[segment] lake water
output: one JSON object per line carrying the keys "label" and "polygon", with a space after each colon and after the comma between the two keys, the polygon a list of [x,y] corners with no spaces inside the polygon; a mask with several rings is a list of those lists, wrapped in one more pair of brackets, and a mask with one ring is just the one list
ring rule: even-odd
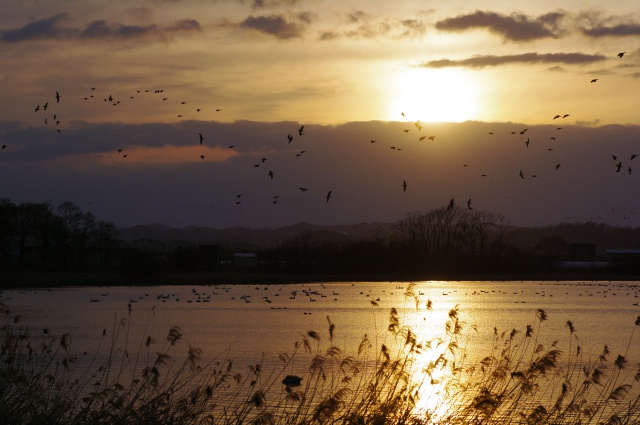
{"label": "lake water", "polygon": [[[292,352],[295,343],[311,330],[319,333],[322,343],[328,340],[329,318],[336,328],[333,344],[349,352],[355,352],[365,333],[375,347],[388,342],[391,336],[387,330],[390,308],[396,307],[403,323],[410,325],[419,338],[428,339],[443,334],[449,310],[458,305],[470,349],[480,358],[493,336],[494,328],[508,332],[514,329],[524,332],[527,325],[534,325],[538,333],[536,309],[544,309],[549,318],[539,331],[538,340],[548,346],[553,340],[568,339],[567,321],[571,320],[576,330],[577,339],[584,352],[595,357],[607,343],[613,354],[625,352],[639,313],[640,282],[560,282],[515,281],[503,282],[430,281],[413,283],[414,297],[406,295],[409,282],[364,282],[273,285],[255,285],[108,287],[82,287],[29,290],[3,290],[0,299],[11,312],[22,316],[19,323],[30,328],[34,336],[46,327],[52,335],[71,334],[71,346],[75,353],[95,352],[105,329],[108,339],[113,335],[122,318],[128,318],[129,345],[138,348],[144,339],[152,335],[160,346],[165,340],[170,327],[177,326],[181,329],[184,341],[203,350],[206,359],[224,351],[236,362],[250,364],[262,359],[277,359],[279,354]],[[640,353],[640,343],[633,342],[631,353]],[[425,309],[429,300],[432,310]]]}

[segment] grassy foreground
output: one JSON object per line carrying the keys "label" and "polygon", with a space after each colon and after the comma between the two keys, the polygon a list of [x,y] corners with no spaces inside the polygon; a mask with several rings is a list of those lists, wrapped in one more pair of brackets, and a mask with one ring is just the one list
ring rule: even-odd
{"label": "grassy foreground", "polygon": [[[71,350],[69,335],[52,336],[47,329],[34,331],[23,325],[20,317],[2,307],[3,326],[0,336],[0,424],[465,424],[640,424],[640,368],[629,366],[628,353],[612,355],[606,346],[596,359],[586,358],[579,347],[572,322],[566,322],[567,334],[547,346],[537,339],[547,317],[545,310],[537,310],[534,323],[519,331],[495,332],[492,346],[483,358],[471,359],[464,345],[469,327],[460,321],[458,307],[451,310],[440,337],[422,342],[411,328],[402,324],[402,312],[390,309],[388,329],[394,344],[375,346],[365,335],[355,353],[349,353],[334,344],[336,327],[327,316],[327,333],[308,331],[289,352],[270,362],[260,358],[252,366],[238,370],[225,352],[206,360],[203,351],[187,343],[178,327],[172,327],[161,341],[149,336],[142,341],[130,341],[131,310],[110,329],[104,329],[102,341],[89,361],[81,361]],[[416,308],[431,310],[431,303],[418,304],[412,284],[405,295],[416,298]],[[640,316],[632,325],[627,352],[631,346]],[[302,371],[297,378],[287,377],[295,371]]]}

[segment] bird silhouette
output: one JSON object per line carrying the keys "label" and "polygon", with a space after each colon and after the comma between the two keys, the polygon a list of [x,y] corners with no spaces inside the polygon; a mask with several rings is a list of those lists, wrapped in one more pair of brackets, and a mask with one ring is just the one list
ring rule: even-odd
{"label": "bird silhouette", "polygon": [[59,102],[61,97],[58,91],[56,91],[56,95],[55,97],[58,104]]}
{"label": "bird silhouette", "polygon": [[40,105],[38,104],[35,109],[34,112],[36,112],[40,110]]}
{"label": "bird silhouette", "polygon": [[554,120],[558,118],[561,118],[561,115],[555,115],[553,118]]}
{"label": "bird silhouette", "polygon": [[7,145],[5,144],[3,144],[1,148],[1,150],[2,150],[6,149]]}
{"label": "bird silhouette", "polygon": [[429,135],[428,140],[433,141],[434,141],[434,140],[436,136],[430,136]]}
{"label": "bird silhouette", "polygon": [[447,211],[449,211],[453,209],[454,208],[454,204],[455,204],[454,198],[451,198],[447,207]]}
{"label": "bird silhouette", "polygon": [[406,189],[408,185],[406,182],[406,180],[403,180],[403,185],[402,183],[403,191],[404,192],[406,192]]}
{"label": "bird silhouette", "polygon": [[630,160],[631,160],[635,159],[638,155],[636,154],[632,154],[630,158]]}
{"label": "bird silhouette", "polygon": [[287,139],[288,139],[288,143],[291,143],[293,139],[293,136],[290,134],[288,134]]}
{"label": "bird silhouette", "polygon": [[558,170],[560,167],[561,166],[559,162],[555,167],[555,170]]}
{"label": "bird silhouette", "polygon": [[569,114],[565,114],[561,117],[564,118],[568,117],[571,115]]}
{"label": "bird silhouette", "polygon": [[402,130],[406,133],[407,133],[411,130],[407,129]]}
{"label": "bird silhouette", "polygon": [[520,178],[524,179],[524,175],[521,169],[519,173]]}
{"label": "bird silhouette", "polygon": [[273,174],[272,170],[269,170],[268,174],[272,180],[274,177],[274,172]]}
{"label": "bird silhouette", "polygon": [[205,157],[204,153],[203,155],[202,153],[200,156],[201,159],[204,159]]}
{"label": "bird silhouette", "polygon": [[620,171],[622,167],[622,162],[620,161],[617,165],[616,163],[617,170],[616,168],[616,172],[620,172]]}
{"label": "bird silhouette", "polygon": [[43,106],[43,110],[44,110],[46,111],[48,106],[48,102],[46,102]]}
{"label": "bird silhouette", "polygon": [[530,143],[530,140],[529,137],[525,143],[526,147],[528,147]]}
{"label": "bird silhouette", "polygon": [[474,209],[471,207],[471,203],[472,201],[470,197],[467,202],[468,209],[470,210]]}
{"label": "bird silhouette", "polygon": [[621,52],[616,55],[620,58],[622,58],[626,52]]}
{"label": "bird silhouette", "polygon": [[308,190],[307,188],[301,187],[298,189],[302,192],[304,192]]}
{"label": "bird silhouette", "polygon": [[304,125],[302,125],[298,130],[299,135],[302,136],[304,133]]}
{"label": "bird silhouette", "polygon": [[301,385],[301,381],[303,378],[293,375],[287,375],[282,381],[283,384],[287,387],[296,387]]}
{"label": "bird silhouette", "polygon": [[199,141],[201,146],[203,144],[203,140],[204,138],[202,134],[200,132],[199,135]]}
{"label": "bird silhouette", "polygon": [[594,83],[598,81],[598,79],[593,79],[592,78],[591,83]]}
{"label": "bird silhouette", "polygon": [[614,161],[616,161],[618,158],[616,155],[611,155]]}
{"label": "bird silhouette", "polygon": [[330,202],[329,201],[332,195],[332,191],[329,191],[326,196],[326,202]]}

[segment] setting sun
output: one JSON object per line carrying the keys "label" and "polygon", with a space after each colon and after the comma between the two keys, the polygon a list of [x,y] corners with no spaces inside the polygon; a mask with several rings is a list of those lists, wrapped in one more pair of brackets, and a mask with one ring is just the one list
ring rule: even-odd
{"label": "setting sun", "polygon": [[404,112],[404,119],[427,122],[460,122],[475,119],[478,112],[477,90],[474,82],[470,75],[460,70],[448,69],[444,70],[422,69],[412,68],[396,74],[389,86],[390,91],[388,95],[390,99],[387,115],[389,119],[396,120],[400,118],[400,114]]}

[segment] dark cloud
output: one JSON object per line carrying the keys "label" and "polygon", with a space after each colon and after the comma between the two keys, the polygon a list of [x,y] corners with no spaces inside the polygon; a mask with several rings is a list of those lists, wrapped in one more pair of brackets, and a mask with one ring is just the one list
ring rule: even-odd
{"label": "dark cloud", "polygon": [[476,56],[467,59],[455,60],[443,59],[426,62],[419,65],[420,67],[431,68],[461,67],[476,68],[480,68],[520,63],[531,64],[537,63],[550,64],[587,64],[601,61],[608,58],[602,55],[593,55],[578,53],[549,53],[545,54],[533,53],[526,53],[524,54],[497,56],[490,55]]}
{"label": "dark cloud", "polygon": [[[332,224],[398,220],[407,212],[444,206],[453,195],[460,204],[472,195],[475,207],[507,216],[516,224],[545,225],[569,216],[584,215],[613,206],[638,208],[640,200],[628,194],[638,192],[636,175],[616,173],[612,153],[628,157],[637,151],[638,125],[591,127],[598,122],[565,123],[561,136],[563,148],[548,152],[549,136],[559,136],[555,124],[526,124],[533,143],[528,149],[524,144],[527,137],[509,134],[526,127],[524,123],[425,123],[423,134],[438,135],[430,144],[403,133],[406,122],[353,122],[336,125],[314,125],[306,122],[304,136],[297,137],[298,122],[238,122],[188,121],[172,124],[73,123],[60,135],[45,126],[32,127],[0,120],[0,140],[8,147],[0,152],[0,178],[12,184],[3,185],[2,197],[40,202],[49,199],[93,202],[92,212],[101,219],[124,225],[164,222],[171,225],[264,226],[285,225],[301,221]],[[209,160],[217,152],[228,152],[227,146],[234,144],[234,155],[222,160]],[[188,152],[188,161],[173,161],[170,154]],[[131,154],[125,159],[117,151],[120,147]],[[331,189],[334,197],[328,204],[324,196]],[[205,144],[200,146],[198,132],[205,134]],[[286,136],[293,131],[296,137],[289,145]],[[527,179],[518,178],[518,170],[524,170]],[[405,194],[402,188],[403,179],[410,185]],[[275,179],[268,178],[267,170],[274,170]],[[269,161],[255,168],[263,156]],[[558,161],[563,165],[558,172],[553,167]],[[402,147],[402,151],[390,150],[390,146]],[[463,169],[460,161],[468,161],[468,167]],[[242,192],[242,205],[235,203]],[[198,158],[203,149],[208,158]],[[298,187],[310,189],[302,195]],[[275,195],[280,202],[272,204]]]}
{"label": "dark cloud", "polygon": [[302,13],[291,17],[279,14],[274,14],[266,16],[250,16],[238,25],[242,28],[249,29],[273,36],[280,39],[288,39],[301,37],[311,19],[311,15],[307,13]]}
{"label": "dark cloud", "polygon": [[108,39],[134,39],[147,37],[164,40],[175,34],[202,30],[197,20],[190,19],[180,20],[165,26],[153,25],[128,25],[117,23],[110,23],[104,20],[98,20],[91,22],[81,29],[77,28],[64,27],[60,24],[69,18],[66,14],[60,14],[29,23],[19,29],[0,31],[2,42],[22,42],[43,39],[91,39],[95,40]]}
{"label": "dark cloud", "polygon": [[565,12],[553,12],[533,18],[522,14],[516,13],[505,15],[493,12],[479,11],[473,13],[459,16],[453,18],[449,18],[436,22],[435,27],[439,30],[443,31],[460,32],[475,29],[485,29],[495,34],[502,36],[505,40],[516,41],[526,41],[544,38],[556,38],[560,36],[562,32],[560,25],[563,17],[565,16]]}
{"label": "dark cloud", "polygon": [[640,23],[632,23],[630,24],[621,24],[610,26],[604,26],[606,25],[591,27],[593,28],[581,28],[581,31],[586,35],[592,37],[617,36],[617,37],[628,36],[636,36],[640,35]]}
{"label": "dark cloud", "polygon": [[0,30],[1,40],[5,42],[14,42],[53,38],[71,37],[77,34],[76,30],[65,28],[61,28],[57,25],[63,21],[67,20],[68,16],[64,13],[58,14],[29,23],[19,28],[11,30]]}

